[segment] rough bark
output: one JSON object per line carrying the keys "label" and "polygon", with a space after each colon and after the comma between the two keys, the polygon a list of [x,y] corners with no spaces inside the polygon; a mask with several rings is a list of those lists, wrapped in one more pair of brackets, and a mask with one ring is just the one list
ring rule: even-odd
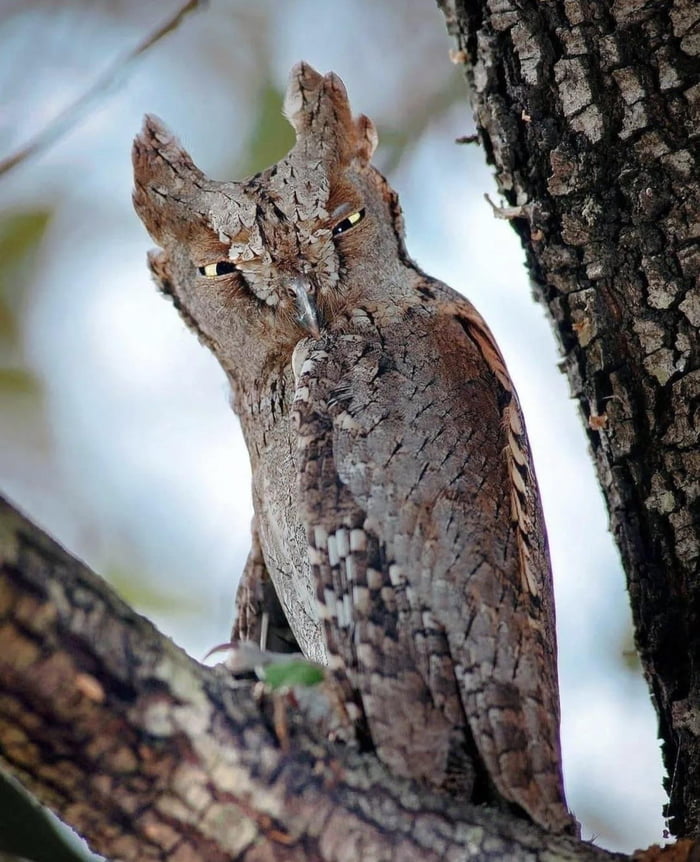
{"label": "rough bark", "polygon": [[309,712],[292,712],[288,695],[256,697],[254,685],[236,683],[223,667],[212,669],[198,665],[116,597],[107,585],[0,498],[0,763],[88,840],[93,849],[114,860],[169,860],[175,862],[230,860],[402,860],[606,860],[625,859],[574,839],[549,835],[529,823],[488,810],[463,806],[389,776],[375,759],[329,743],[313,730]]}
{"label": "rough bark", "polygon": [[676,835],[698,836],[700,829],[700,402],[699,176],[696,167],[699,96],[700,8],[694,0],[668,2],[572,0],[555,2],[494,0],[438,0],[458,45],[453,59],[464,63],[481,139],[503,194],[522,216],[513,222],[524,243],[537,297],[546,305],[559,340],[572,390],[579,401],[627,577],[638,647],[659,715],[670,797],[667,814]]}

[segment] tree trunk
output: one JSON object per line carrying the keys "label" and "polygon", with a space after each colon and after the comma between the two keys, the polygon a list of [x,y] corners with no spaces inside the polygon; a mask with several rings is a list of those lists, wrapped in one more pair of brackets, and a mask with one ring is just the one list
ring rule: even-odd
{"label": "tree trunk", "polygon": [[546,305],[558,336],[573,394],[578,398],[628,580],[637,644],[658,711],[670,797],[667,814],[675,834],[698,837],[700,828],[700,396],[699,179],[691,141],[698,136],[700,9],[694,0],[668,2],[571,0],[557,2],[493,0],[438,0],[459,47],[453,58],[465,65],[481,140],[505,199],[519,210],[514,225],[522,240],[538,298]]}

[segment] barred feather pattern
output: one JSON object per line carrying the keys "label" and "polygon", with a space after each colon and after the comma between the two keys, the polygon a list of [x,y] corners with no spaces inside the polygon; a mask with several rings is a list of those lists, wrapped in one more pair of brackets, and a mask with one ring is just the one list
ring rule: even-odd
{"label": "barred feather pattern", "polygon": [[[355,313],[340,332],[332,332],[296,360],[297,374],[293,416],[299,447],[299,498],[308,528],[309,554],[331,667],[348,688],[347,695],[362,711],[379,754],[395,771],[479,798],[498,796],[530,812],[541,811],[544,796],[548,820],[564,826],[570,817],[562,808],[558,752],[553,604],[545,534],[527,442],[515,391],[489,330],[472,306],[444,285],[418,277],[402,316],[385,330],[375,315]],[[508,786],[499,777],[499,763],[509,758]],[[527,730],[539,734],[538,749],[531,748]],[[408,342],[421,344],[420,355],[406,353]]]}
{"label": "barred feather pattern", "polygon": [[466,298],[422,272],[406,253],[398,196],[370,162],[378,140],[372,121],[352,113],[343,82],[301,63],[292,70],[284,109],[297,135],[292,151],[275,165],[239,183],[209,180],[157,118],[149,117],[134,144],[134,205],[159,248],[148,257],[155,281],[226,372],[250,457],[254,504],[253,545],[239,590],[234,636],[264,641],[280,650],[301,648],[312,659],[326,662],[359,739],[394,772],[472,802],[511,808],[552,831],[574,831],[562,785],[552,577],[539,495],[520,406],[502,356],[485,322]]}

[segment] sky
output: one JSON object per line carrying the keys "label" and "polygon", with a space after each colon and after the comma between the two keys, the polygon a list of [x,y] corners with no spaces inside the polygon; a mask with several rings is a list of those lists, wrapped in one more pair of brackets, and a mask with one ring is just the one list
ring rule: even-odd
{"label": "sky", "polygon": [[[279,123],[262,108],[267,93],[278,99],[291,65],[302,57],[324,72],[333,68],[344,79],[354,108],[373,117],[381,134],[377,162],[400,193],[406,221],[408,250],[422,268],[465,294],[483,314],[501,346],[523,404],[548,525],[557,603],[565,777],[569,803],[583,825],[583,836],[611,849],[629,850],[662,840],[662,773],[654,714],[641,672],[627,653],[634,650],[625,584],[576,404],[571,400],[550,325],[532,295],[518,239],[507,222],[496,220],[483,194],[498,200],[494,180],[478,146],[455,145],[455,138],[474,132],[465,85],[450,58],[443,18],[430,0],[272,3],[214,0],[122,72],[68,133],[43,153],[0,179],[0,219],[46,207],[52,213],[46,230],[12,284],[20,344],[0,359],[28,369],[40,384],[34,397],[0,392],[0,489],[71,551],[113,582],[121,593],[196,658],[229,636],[235,586],[247,553],[251,506],[247,457],[222,371],[151,284],[144,258],[152,244],[131,207],[130,146],[146,112],[160,115],[210,177],[235,180],[279,145]],[[175,3],[0,2],[0,160],[42,128],[178,7]]]}

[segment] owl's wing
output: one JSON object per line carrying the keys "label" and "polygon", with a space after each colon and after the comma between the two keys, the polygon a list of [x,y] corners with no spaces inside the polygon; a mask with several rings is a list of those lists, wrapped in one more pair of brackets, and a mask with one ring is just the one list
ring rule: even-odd
{"label": "owl's wing", "polygon": [[256,515],[253,520],[251,535],[251,548],[238,587],[236,599],[236,613],[231,635],[231,641],[253,641],[263,650],[275,652],[300,652],[295,636],[290,627],[267,568],[261,546]]}
{"label": "owl's wing", "polygon": [[470,738],[499,796],[516,803],[547,828],[563,829],[570,821],[563,799],[558,732],[559,716],[552,590],[544,527],[519,406],[499,353],[484,323],[470,304],[438,284],[434,304],[419,304],[381,325],[374,316],[353,317],[358,330],[330,335],[313,345],[298,367],[295,412],[299,438],[300,503],[309,538],[309,552],[327,637],[330,663],[342,668],[359,694],[378,753],[396,772],[440,783],[449,772],[461,739]]}

